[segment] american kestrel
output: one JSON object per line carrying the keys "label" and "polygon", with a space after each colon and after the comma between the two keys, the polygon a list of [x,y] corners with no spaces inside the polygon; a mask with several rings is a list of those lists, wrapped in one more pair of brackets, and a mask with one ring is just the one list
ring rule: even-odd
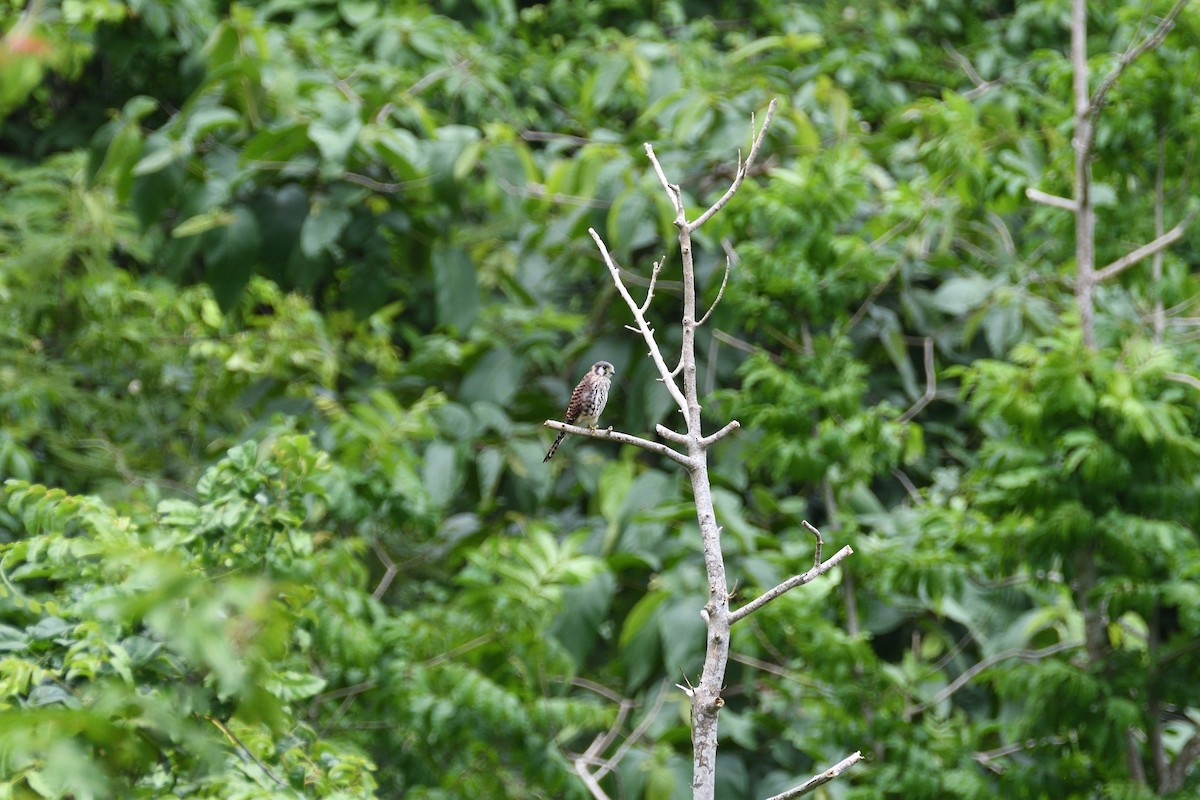
{"label": "american kestrel", "polygon": [[[600,415],[604,409],[608,398],[611,377],[615,371],[612,364],[606,361],[597,361],[573,390],[565,415],[565,422],[573,425],[584,426],[595,429]],[[567,433],[560,432],[542,462],[549,462]]]}

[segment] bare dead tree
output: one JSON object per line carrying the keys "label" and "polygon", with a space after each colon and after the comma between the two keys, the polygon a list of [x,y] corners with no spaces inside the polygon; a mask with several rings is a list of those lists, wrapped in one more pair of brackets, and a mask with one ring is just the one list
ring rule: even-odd
{"label": "bare dead tree", "polygon": [[[729,257],[718,296],[708,311],[698,318],[692,234],[731,201],[757,160],[777,106],[772,100],[761,128],[754,132],[751,148],[744,161],[739,156],[732,182],[721,198],[694,219],[687,219],[682,190],[668,179],[649,142],[644,149],[657,177],[674,208],[683,278],[682,348],[677,363],[669,366],[644,315],[651,305],[662,261],[654,264],[645,300],[639,304],[631,295],[607,246],[595,230],[589,230],[616,288],[629,309],[636,324],[628,327],[641,335],[662,382],[684,419],[686,429],[683,433],[659,424],[655,432],[670,445],[607,429],[591,430],[547,419],[545,426],[575,435],[612,440],[636,446],[672,459],[687,471],[691,483],[701,537],[708,587],[708,601],[700,612],[707,625],[706,653],[700,678],[695,685],[680,686],[692,703],[693,799],[702,800],[714,799],[718,715],[724,703],[721,693],[729,657],[729,642],[732,625],[786,592],[818,578],[853,552],[849,545],[822,561],[822,539],[817,529],[805,523],[816,542],[812,568],[781,583],[738,609],[730,609],[730,593],[708,471],[707,449],[741,427],[735,419],[709,435],[704,435],[698,391],[695,343],[697,329],[707,321],[722,297],[731,266]],[[862,758],[857,751],[832,768],[778,797],[797,797],[847,769]],[[583,778],[596,798],[602,797],[593,787],[596,781]]]}
{"label": "bare dead tree", "polygon": [[1028,199],[1073,212],[1075,217],[1077,269],[1075,283],[1075,294],[1084,341],[1087,347],[1096,349],[1094,302],[1095,287],[1116,276],[1145,259],[1154,256],[1182,237],[1192,218],[1185,218],[1167,232],[1158,231],[1155,239],[1101,268],[1095,265],[1095,242],[1096,216],[1092,193],[1092,163],[1095,139],[1095,121],[1106,102],[1108,94],[1130,64],[1143,54],[1161,44],[1189,0],[1179,0],[1146,37],[1130,46],[1117,57],[1116,64],[1102,79],[1093,93],[1089,89],[1089,68],[1087,58],[1087,0],[1072,0],[1071,31],[1071,58],[1073,73],[1074,117],[1075,128],[1073,140],[1074,156],[1073,198],[1059,197],[1034,188],[1026,189]]}

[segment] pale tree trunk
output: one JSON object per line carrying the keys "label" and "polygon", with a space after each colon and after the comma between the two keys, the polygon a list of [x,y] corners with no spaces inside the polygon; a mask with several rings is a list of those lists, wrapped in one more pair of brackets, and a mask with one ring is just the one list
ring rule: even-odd
{"label": "pale tree trunk", "polygon": [[1072,9],[1071,52],[1073,75],[1075,131],[1073,141],[1075,155],[1074,166],[1075,242],[1077,269],[1075,292],[1084,342],[1090,349],[1095,349],[1094,314],[1095,259],[1094,249],[1095,215],[1091,197],[1091,170],[1092,110],[1088,85],[1089,77],[1087,52],[1086,0],[1074,0]]}

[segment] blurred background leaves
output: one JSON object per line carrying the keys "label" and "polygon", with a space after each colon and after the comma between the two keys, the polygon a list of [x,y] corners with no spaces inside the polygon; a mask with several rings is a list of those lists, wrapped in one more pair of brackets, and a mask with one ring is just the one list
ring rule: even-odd
{"label": "blurred background leaves", "polygon": [[[721,728],[720,796],[769,796],[861,748],[870,760],[824,790],[834,798],[1134,797],[1195,795],[1200,619],[1194,317],[1196,240],[1190,232],[1164,254],[1162,281],[1135,267],[1098,293],[1098,353],[1083,349],[1073,307],[1073,228],[1069,214],[1026,201],[1027,187],[1067,195],[1072,166],[1067,7],[1063,2],[670,3],[228,3],[87,0],[0,7],[0,477],[8,478],[0,514],[0,793],[18,797],[586,797],[569,764],[617,718],[616,695],[638,708],[620,733],[642,732],[605,785],[614,798],[688,797],[688,707],[672,687],[699,665],[704,578],[688,486],[670,462],[603,442],[571,440],[548,470],[542,419],[560,414],[575,379],[599,357],[618,369],[607,421],[639,435],[676,420],[585,231],[601,231],[634,287],[645,288],[653,260],[667,258],[650,315],[666,353],[679,346],[674,218],[641,152],[649,140],[692,210],[721,195],[767,101],[781,101],[761,170],[695,240],[703,301],[714,301],[730,246],[736,259],[722,304],[699,336],[701,390],[712,429],[736,416],[744,427],[711,455],[736,604],[812,563],[805,518],[857,553],[838,573],[775,602],[735,629]],[[1193,207],[1197,11],[1186,9],[1166,42],[1130,66],[1098,121],[1094,174],[1101,265],[1153,238],[1154,183],[1161,159],[1168,228]],[[1089,10],[1093,72],[1101,73],[1169,4],[1126,2]],[[1084,608],[1103,610],[1103,646],[1083,649]],[[1163,342],[1153,342],[1147,318],[1159,299],[1170,312]],[[1093,564],[1091,595],[1079,596],[1078,569]]]}

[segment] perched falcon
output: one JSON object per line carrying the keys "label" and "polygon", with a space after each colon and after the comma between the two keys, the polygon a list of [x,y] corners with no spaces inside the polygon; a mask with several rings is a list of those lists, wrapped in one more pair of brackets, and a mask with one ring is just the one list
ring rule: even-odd
{"label": "perched falcon", "polygon": [[[574,389],[565,414],[565,423],[595,429],[599,417],[605,407],[608,397],[611,377],[614,372],[613,365],[606,361],[598,361],[589,370]],[[543,460],[543,464],[551,459],[566,433],[560,432]]]}

